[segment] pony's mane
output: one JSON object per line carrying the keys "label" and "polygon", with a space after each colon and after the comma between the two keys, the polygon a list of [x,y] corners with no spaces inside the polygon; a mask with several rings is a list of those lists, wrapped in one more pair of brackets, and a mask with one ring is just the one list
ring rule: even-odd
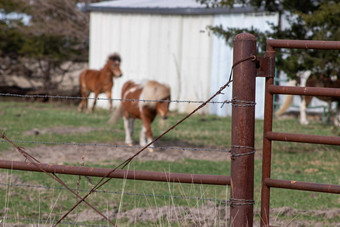
{"label": "pony's mane", "polygon": [[107,58],[112,61],[117,61],[121,62],[121,58],[119,54],[117,53],[115,53],[111,55]]}
{"label": "pony's mane", "polygon": [[[156,81],[151,81],[153,80],[149,81],[146,81],[143,87],[143,90],[140,97],[141,99],[150,100],[162,100],[166,98],[170,97],[171,93],[170,91],[170,87],[168,85],[159,83]],[[143,105],[154,106],[155,106],[155,102],[146,102],[148,103],[143,103]]]}

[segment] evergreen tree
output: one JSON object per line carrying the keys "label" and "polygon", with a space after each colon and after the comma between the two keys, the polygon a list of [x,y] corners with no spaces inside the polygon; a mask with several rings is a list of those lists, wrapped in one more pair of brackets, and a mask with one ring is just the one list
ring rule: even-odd
{"label": "evergreen tree", "polygon": [[11,75],[23,76],[29,79],[31,78],[40,79],[43,83],[43,88],[46,92],[56,88],[61,81],[53,81],[52,79],[54,74],[63,75],[70,69],[71,64],[64,63],[86,62],[88,58],[88,14],[81,11],[79,6],[80,0],[33,0],[29,1],[25,0],[2,0],[0,3],[0,56],[1,60],[0,69],[1,78]]}
{"label": "evergreen tree", "polygon": [[[260,32],[259,30],[252,28],[246,30],[242,29],[237,29],[231,28],[225,29],[221,26],[212,27],[210,28],[215,34],[226,38],[226,40],[230,45],[234,36],[239,33],[244,32],[250,32],[256,36],[259,44],[259,53],[265,51],[265,42],[266,38],[283,39],[310,40],[340,41],[340,4],[338,1],[322,0],[305,0],[301,1],[281,0],[223,0],[219,1],[213,0],[200,0],[201,4],[205,4],[209,7],[232,7],[236,4],[249,5],[255,7],[255,9],[262,8],[271,12],[276,12],[284,17],[288,22],[289,26],[284,29],[279,21],[278,25],[271,25],[273,31]],[[286,72],[289,77],[295,77],[297,71],[312,69],[315,74],[326,76],[340,76],[339,51],[309,50],[281,49],[277,55],[277,63],[278,69]]]}

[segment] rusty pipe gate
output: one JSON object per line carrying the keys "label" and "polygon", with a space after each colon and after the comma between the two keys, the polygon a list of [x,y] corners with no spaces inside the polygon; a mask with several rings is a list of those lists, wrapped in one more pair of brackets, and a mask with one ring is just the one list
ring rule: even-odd
{"label": "rusty pipe gate", "polygon": [[233,85],[232,116],[231,176],[208,175],[177,173],[168,173],[145,171],[118,170],[112,173],[112,169],[62,165],[58,165],[12,161],[6,160],[0,160],[0,168],[27,171],[88,176],[114,178],[166,182],[204,184],[221,185],[231,185],[230,214],[231,223],[228,225],[237,226],[253,226],[254,184],[254,156],[255,100],[256,54],[256,38],[252,35],[247,33],[243,33],[236,36],[234,40],[234,67],[235,65]]}
{"label": "rusty pipe gate", "polygon": [[272,132],[273,112],[273,94],[280,94],[306,95],[315,96],[329,96],[340,97],[340,89],[330,88],[296,87],[278,86],[274,85],[276,48],[283,48],[308,49],[336,50],[340,50],[340,42],[336,41],[318,41],[296,40],[267,40],[266,54],[260,63],[262,69],[261,73],[266,77],[265,106],[263,144],[262,182],[261,201],[261,226],[269,226],[270,187],[300,190],[313,191],[340,194],[340,185],[335,185],[314,183],[283,180],[271,179],[271,163],[272,141],[284,141],[291,142],[312,143],[334,145],[340,145],[340,137],[328,136],[309,135],[289,133]]}

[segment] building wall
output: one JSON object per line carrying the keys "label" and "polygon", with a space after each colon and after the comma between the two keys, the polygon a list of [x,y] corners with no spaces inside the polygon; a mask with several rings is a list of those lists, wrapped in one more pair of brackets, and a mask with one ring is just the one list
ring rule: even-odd
{"label": "building wall", "polygon": [[[122,65],[123,77],[114,81],[113,98],[120,98],[120,91],[124,82],[131,79],[133,80],[154,79],[170,85],[172,90],[172,99],[181,100],[203,100],[207,99],[210,93],[210,85],[208,80],[210,73],[211,61],[210,50],[212,37],[203,32],[207,25],[211,24],[213,20],[212,16],[151,15],[125,14],[115,14],[96,12],[92,12],[90,23],[90,68],[96,69],[100,69],[105,63],[107,56],[114,52],[120,53],[122,58]],[[185,103],[171,103],[171,109],[177,109],[181,112],[187,112],[193,110],[197,105]],[[99,99],[98,106],[107,107],[107,101]],[[99,98],[107,98],[104,94]]]}
{"label": "building wall", "polygon": [[[278,20],[277,14],[256,13],[215,15],[162,15],[103,13],[105,12],[91,12],[90,23],[90,58],[89,62],[90,68],[99,69],[105,64],[107,56],[114,52],[120,53],[122,57],[122,63],[123,77],[114,81],[113,98],[120,98],[120,91],[124,81],[131,80],[154,79],[170,85],[172,90],[172,100],[180,100],[203,101],[207,99],[226,83],[229,76],[232,64],[232,48],[227,45],[224,39],[209,33],[206,28],[209,25],[222,25],[226,28],[230,27],[247,28],[253,26],[263,31],[270,29],[267,21],[276,24]],[[256,118],[263,118],[264,104],[264,78],[257,78],[256,93]],[[211,104],[200,112],[216,114],[220,116],[231,115],[231,106],[218,104]],[[199,104],[181,103],[171,103],[170,107],[181,112],[190,112]],[[223,95],[219,95],[214,101],[220,101],[231,100],[232,92],[232,87],[229,87]],[[107,100],[99,100],[98,105],[107,108]],[[104,94],[99,98],[107,98]],[[120,102],[114,102],[115,106]]]}
{"label": "building wall", "polygon": [[[214,36],[213,39],[212,52],[211,83],[211,94],[225,84],[229,77],[233,61],[233,48],[226,44],[225,39]],[[270,28],[267,22],[277,24],[278,20],[278,14],[258,13],[249,13],[245,14],[236,14],[216,15],[214,18],[213,25],[216,26],[221,25],[225,28],[249,28],[253,27],[261,31],[270,30]],[[262,120],[264,116],[264,105],[265,83],[265,78],[256,78],[256,96],[255,117]],[[222,116],[231,115],[231,105],[223,105],[222,109],[220,105],[210,105],[210,112]],[[232,83],[231,86],[226,89],[223,95],[217,96],[215,101],[220,101],[231,100],[232,96]]]}

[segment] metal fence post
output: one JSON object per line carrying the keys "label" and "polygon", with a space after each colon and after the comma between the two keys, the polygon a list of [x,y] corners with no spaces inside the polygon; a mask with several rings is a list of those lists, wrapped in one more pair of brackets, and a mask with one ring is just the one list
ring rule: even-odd
{"label": "metal fence post", "polygon": [[[262,178],[261,201],[261,217],[260,226],[269,226],[269,216],[270,194],[270,187],[265,184],[265,179],[270,178],[271,172],[271,156],[272,142],[267,137],[263,136],[263,147],[262,170]],[[268,57],[268,68],[269,74],[266,80],[265,104],[264,121],[264,134],[269,131],[272,131],[273,115],[273,102],[274,102],[272,93],[268,91],[268,87],[274,84],[275,70],[275,62],[276,54],[275,49],[271,48],[267,45],[266,53],[266,57]]]}
{"label": "metal fence post", "polygon": [[[234,39],[233,63],[234,61],[233,82],[232,119],[231,170],[231,185],[230,208],[230,226],[253,226],[254,185],[254,140],[255,118],[255,92],[256,70],[256,62],[251,60],[241,61],[251,56],[256,56],[256,37],[247,33],[240,33]],[[235,64],[240,61],[242,62]]]}

